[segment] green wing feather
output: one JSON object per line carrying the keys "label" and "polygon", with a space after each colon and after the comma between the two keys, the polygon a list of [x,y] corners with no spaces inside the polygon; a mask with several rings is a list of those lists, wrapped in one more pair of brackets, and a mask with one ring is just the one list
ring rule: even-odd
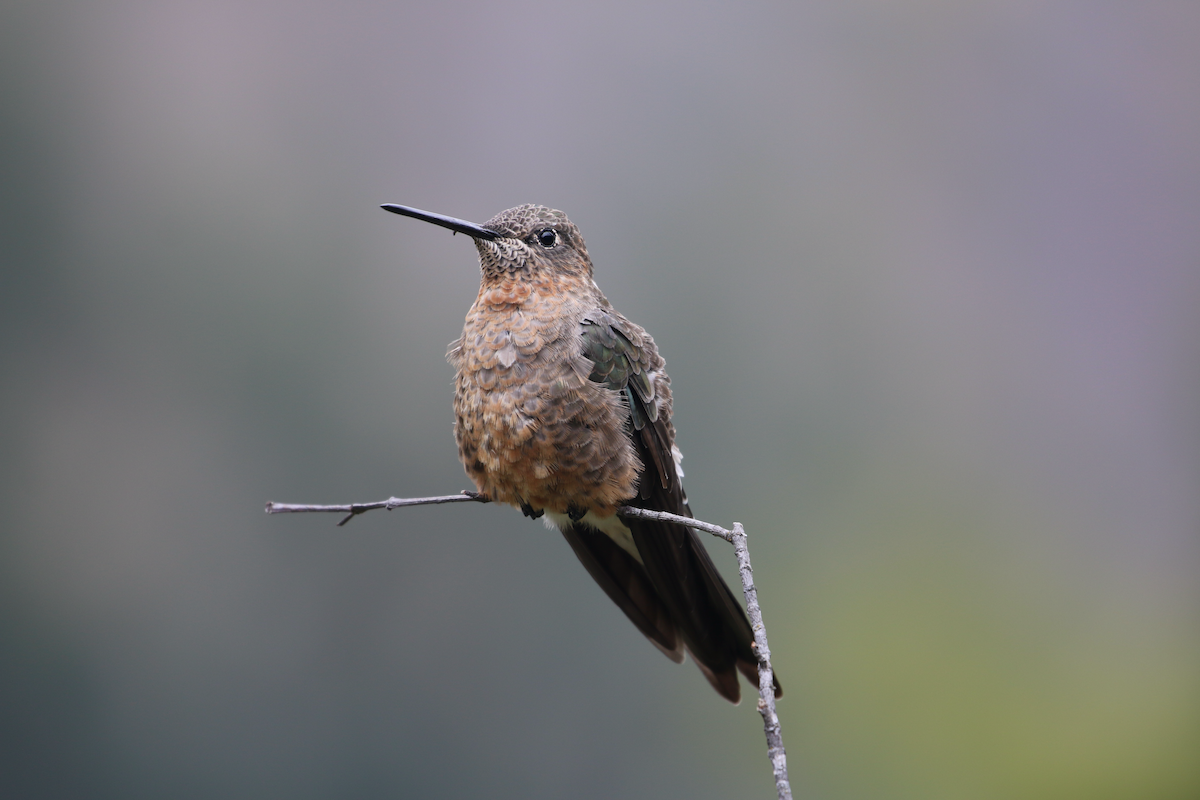
{"label": "green wing feather", "polygon": [[[620,316],[606,310],[598,310],[582,320],[581,329],[583,353],[594,365],[589,379],[624,395],[628,409],[635,441],[643,455],[649,457],[647,466],[653,466],[662,488],[669,490],[676,489],[684,502],[676,473],[672,448],[672,436],[666,419],[660,419],[661,398],[657,397],[649,371],[658,359],[652,340],[637,327]],[[639,495],[644,498],[648,497],[648,481],[642,480]]]}

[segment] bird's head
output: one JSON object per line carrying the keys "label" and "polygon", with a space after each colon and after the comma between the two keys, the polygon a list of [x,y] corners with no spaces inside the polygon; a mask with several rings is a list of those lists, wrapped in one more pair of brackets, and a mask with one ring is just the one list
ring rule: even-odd
{"label": "bird's head", "polygon": [[483,281],[552,279],[566,277],[591,279],[592,265],[584,241],[577,228],[563,212],[538,205],[522,205],[503,211],[481,225],[405,206],[388,204],[381,206],[386,210],[432,223],[473,237],[479,254]]}

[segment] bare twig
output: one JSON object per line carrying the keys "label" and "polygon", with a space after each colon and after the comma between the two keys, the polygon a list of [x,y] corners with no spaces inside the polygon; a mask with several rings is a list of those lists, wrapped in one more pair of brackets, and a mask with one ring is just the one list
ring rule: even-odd
{"label": "bare twig", "polygon": [[714,524],[667,512],[656,511],[630,506],[625,506],[618,509],[618,515],[624,517],[630,517],[678,523],[699,530],[707,532],[732,543],[734,534],[730,531]]}
{"label": "bare twig", "polygon": [[[792,800],[779,719],[776,713],[773,671],[770,661],[770,653],[748,553],[746,533],[741,523],[734,523],[732,531],[711,523],[669,513],[626,506],[618,509],[619,516],[672,522],[715,535],[733,544],[738,563],[747,610],[754,636],[753,646],[758,662],[760,698],[757,707],[763,719],[768,751],[776,784],[778,800]],[[317,512],[335,512],[348,514],[337,525],[343,525],[355,516],[370,510],[383,508],[388,510],[409,506],[467,502],[490,502],[490,498],[475,492],[464,491],[457,495],[416,498],[395,498],[369,503],[330,505],[267,503],[267,514]]]}
{"label": "bare twig", "polygon": [[464,490],[460,494],[454,495],[419,498],[400,498],[392,497],[386,500],[367,503],[332,505],[291,504],[271,502],[266,503],[266,513],[271,514],[290,513],[321,512],[348,513],[337,525],[342,526],[355,516],[370,510],[383,508],[389,510],[402,507],[467,502],[489,503],[491,499],[479,493]]}
{"label": "bare twig", "polygon": [[754,635],[754,648],[758,661],[760,699],[758,703],[758,710],[763,719],[769,758],[771,762],[779,800],[791,800],[791,791],[787,773],[786,756],[782,739],[780,722],[776,713],[773,670],[770,660],[770,653],[755,586],[753,581],[745,531],[741,523],[735,522],[733,526],[732,541],[738,562],[749,617]]}

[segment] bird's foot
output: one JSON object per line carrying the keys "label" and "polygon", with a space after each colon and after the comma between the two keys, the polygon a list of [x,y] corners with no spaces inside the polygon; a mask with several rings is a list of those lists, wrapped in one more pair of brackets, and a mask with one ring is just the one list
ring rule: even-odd
{"label": "bird's foot", "polygon": [[567,510],[567,514],[573,522],[579,522],[586,516],[587,510],[574,505],[570,505]]}
{"label": "bird's foot", "polygon": [[541,509],[534,510],[531,505],[527,503],[521,503],[520,507],[523,514],[531,519],[537,519],[543,516],[545,510]]}

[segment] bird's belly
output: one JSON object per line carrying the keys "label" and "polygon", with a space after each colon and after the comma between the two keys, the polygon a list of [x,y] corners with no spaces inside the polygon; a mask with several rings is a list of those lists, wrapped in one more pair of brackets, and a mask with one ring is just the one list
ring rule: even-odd
{"label": "bird's belly", "polygon": [[456,420],[455,431],[464,468],[477,487],[496,501],[564,514],[576,510],[592,511],[607,517],[636,493],[637,478],[641,468],[625,429],[624,409],[616,395],[591,382],[571,381],[566,373],[546,376],[541,380],[527,374],[520,381],[509,371],[489,370],[487,375],[464,373],[458,377],[455,401]]}

